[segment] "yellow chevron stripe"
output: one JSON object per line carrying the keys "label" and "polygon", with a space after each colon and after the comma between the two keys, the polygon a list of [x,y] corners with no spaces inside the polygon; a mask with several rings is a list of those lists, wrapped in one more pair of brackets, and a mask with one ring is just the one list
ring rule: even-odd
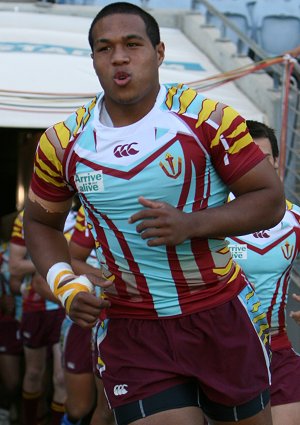
{"label": "yellow chevron stripe", "polygon": [[222,268],[214,268],[213,271],[216,274],[220,276],[223,276],[227,274],[230,270],[232,266],[234,260],[230,259],[226,266]]}
{"label": "yellow chevron stripe", "polygon": [[188,108],[193,101],[197,95],[197,92],[191,89],[186,89],[182,94],[179,99],[180,105],[180,109],[178,113],[181,114],[185,113]]}
{"label": "yellow chevron stripe", "polygon": [[262,304],[258,301],[259,302],[254,303],[252,307],[252,311],[253,313],[257,312],[259,308],[261,305]]}
{"label": "yellow chevron stripe", "polygon": [[67,146],[70,140],[71,134],[70,130],[65,126],[64,122],[60,122],[54,125],[54,129],[57,135],[59,134],[59,141],[63,149],[65,149]]}
{"label": "yellow chevron stripe", "polygon": [[239,273],[241,268],[240,267],[238,264],[235,264],[235,270],[233,274],[229,280],[228,280],[227,284],[232,283],[230,282],[235,281],[236,278]]}
{"label": "yellow chevron stripe", "polygon": [[245,147],[251,143],[252,143],[252,137],[249,135],[251,134],[246,134],[245,136],[241,138],[232,145],[228,150],[229,153],[231,154],[235,154],[239,152]]}
{"label": "yellow chevron stripe", "polygon": [[259,314],[261,315],[256,316],[253,320],[254,323],[256,323],[261,320],[266,318],[266,314],[264,313]]}
{"label": "yellow chevron stripe", "polygon": [[56,186],[57,187],[62,187],[66,185],[64,183],[60,183],[53,179],[49,177],[50,176],[46,174],[41,171],[37,168],[36,167],[35,171],[38,176],[39,177],[43,180]]}
{"label": "yellow chevron stripe", "polygon": [[203,102],[203,104],[200,112],[198,116],[198,120],[195,127],[197,128],[210,117],[210,116],[216,109],[218,102],[211,99],[205,99]]}

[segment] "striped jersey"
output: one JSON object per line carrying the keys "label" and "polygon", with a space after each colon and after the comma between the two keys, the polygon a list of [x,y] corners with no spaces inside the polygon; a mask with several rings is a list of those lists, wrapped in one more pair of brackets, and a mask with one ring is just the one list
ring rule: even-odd
{"label": "striped jersey", "polygon": [[80,246],[91,250],[86,262],[90,265],[96,268],[99,268],[99,260],[98,262],[95,246],[95,242],[92,234],[88,226],[85,216],[84,210],[82,206],[81,206],[78,211],[76,218],[76,222],[74,228],[71,238],[71,240]]}
{"label": "striped jersey", "polygon": [[290,346],[286,331],[286,322],[285,318],[286,306],[290,281],[290,276],[293,263],[298,255],[300,247],[300,208],[286,201],[286,211],[282,221],[273,228],[242,236],[228,238],[229,246],[234,259],[242,268],[250,282],[254,285],[262,305],[267,314],[267,318],[270,325],[272,338],[272,349]]}
{"label": "striped jersey", "polygon": [[216,101],[206,98],[186,86],[180,85],[162,85],[155,104],[150,112],[136,123],[123,127],[107,127],[100,122],[99,115],[103,98],[101,93],[63,121],[48,129],[41,137],[36,154],[31,189],[41,199],[54,202],[67,200],[77,191],[85,211],[88,223],[96,244],[98,257],[105,275],[114,279],[114,283],[105,294],[112,301],[108,313],[110,317],[139,317],[151,319],[189,314],[226,302],[238,293],[245,285],[245,280],[238,265],[234,263],[224,238],[208,239],[193,238],[175,246],[149,247],[128,221],[129,217],[142,208],[138,201],[139,196],[158,201],[164,201],[187,213],[226,204],[229,191],[228,186],[249,171],[265,157],[254,143],[247,129],[244,119],[233,109]]}
{"label": "striped jersey", "polygon": [[[22,283],[26,284],[26,295],[22,295],[22,311],[26,312],[39,311],[52,310],[57,309],[62,307],[60,305],[49,300],[43,299],[33,288],[31,284],[32,280],[32,274],[28,274],[24,276]],[[23,220],[24,210],[22,210],[17,216],[14,222],[11,236],[10,243],[26,247],[25,243],[23,227]],[[76,212],[71,210],[68,216],[65,224],[64,233],[67,240],[69,240],[73,231],[75,223],[76,216]],[[26,254],[28,259],[30,255]]]}

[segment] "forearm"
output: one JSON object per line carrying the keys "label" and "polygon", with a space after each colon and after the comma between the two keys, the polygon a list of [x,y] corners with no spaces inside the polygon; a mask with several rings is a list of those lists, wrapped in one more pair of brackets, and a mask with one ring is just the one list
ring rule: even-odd
{"label": "forearm", "polygon": [[100,268],[100,267],[97,269],[84,261],[81,260],[76,258],[72,258],[71,261],[72,267],[76,274],[94,274],[100,277],[102,276],[102,274]]}
{"label": "forearm", "polygon": [[282,218],[285,212],[285,197],[282,183],[273,169],[267,159],[266,159],[229,187],[235,196],[234,200],[216,208],[209,208],[198,213],[192,213],[189,221],[190,237],[206,237],[231,236],[252,233],[259,230],[271,228],[275,226]]}
{"label": "forearm", "polygon": [[254,193],[249,192],[220,207],[210,208],[196,212],[187,215],[188,229],[189,238],[193,238],[197,237],[204,238],[211,238],[223,236],[232,236],[253,233],[256,231],[273,227],[280,221],[284,213],[284,204],[282,198],[272,197],[265,189]]}
{"label": "forearm", "polygon": [[32,260],[38,272],[45,278],[50,267],[54,264],[60,262],[65,262],[70,264],[70,258],[67,241],[66,240],[63,232],[65,220],[68,212],[62,213],[51,213],[44,210],[43,208],[28,200],[26,206],[24,216],[24,232],[26,245]]}
{"label": "forearm", "polygon": [[30,231],[26,234],[26,243],[32,260],[35,265],[38,272],[45,278],[50,267],[54,264],[60,262],[65,262],[71,264],[67,241],[61,231],[42,225],[42,224],[32,222],[29,226]]}
{"label": "forearm", "polygon": [[94,294],[94,285],[106,287],[112,283],[94,276],[76,276],[71,267],[71,262],[68,244],[63,233],[65,221],[68,213],[65,203],[58,204],[52,203],[51,208],[47,209],[37,202],[29,198],[26,203],[24,215],[24,228],[25,240],[33,262],[41,276],[45,278],[54,296],[59,299],[72,319],[81,326],[94,326],[102,308],[107,308],[110,304],[108,301],[97,298]]}

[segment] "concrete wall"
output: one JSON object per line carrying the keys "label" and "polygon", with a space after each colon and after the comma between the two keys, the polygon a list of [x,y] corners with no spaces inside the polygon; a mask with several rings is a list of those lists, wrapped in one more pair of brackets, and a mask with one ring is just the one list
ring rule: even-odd
{"label": "concrete wall", "polygon": [[[253,63],[249,57],[245,56],[238,56],[236,46],[228,40],[221,39],[219,29],[207,26],[202,15],[197,14],[187,14],[182,17],[181,27],[186,36],[203,52],[209,57],[216,66],[224,72],[239,68]],[[273,79],[268,75],[262,71],[258,73],[251,74],[236,80],[236,84],[243,93],[250,98],[253,103],[266,114],[266,121],[271,127],[276,128],[278,124],[278,113],[281,109],[281,92],[273,89]]]}

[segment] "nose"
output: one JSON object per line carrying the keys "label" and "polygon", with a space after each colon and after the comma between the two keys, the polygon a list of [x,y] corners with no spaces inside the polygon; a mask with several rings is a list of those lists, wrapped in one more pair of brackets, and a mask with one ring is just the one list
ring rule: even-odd
{"label": "nose", "polygon": [[114,49],[111,59],[112,60],[112,64],[118,65],[126,63],[128,63],[130,59],[127,51],[123,46],[116,46]]}

